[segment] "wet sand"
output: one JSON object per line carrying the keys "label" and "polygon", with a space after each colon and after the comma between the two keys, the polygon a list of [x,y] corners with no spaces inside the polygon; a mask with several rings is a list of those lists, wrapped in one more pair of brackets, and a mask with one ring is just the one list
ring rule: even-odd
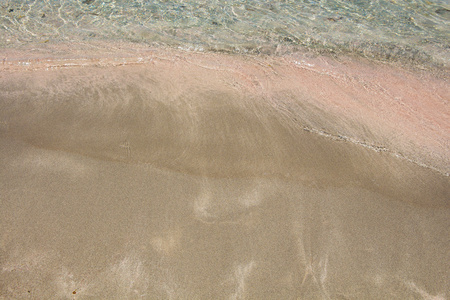
{"label": "wet sand", "polygon": [[4,62],[0,67],[0,265],[0,297],[8,298],[213,299],[443,299],[449,296],[450,224],[449,141],[448,79],[428,71],[411,70],[354,58],[324,58],[305,53],[275,57],[258,57],[139,48],[123,44],[107,48],[73,50],[68,55],[62,46],[30,52],[3,51]]}

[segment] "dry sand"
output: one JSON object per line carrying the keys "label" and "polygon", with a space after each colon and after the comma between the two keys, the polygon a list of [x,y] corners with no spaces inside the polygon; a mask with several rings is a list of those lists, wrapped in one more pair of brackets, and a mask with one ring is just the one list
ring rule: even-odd
{"label": "dry sand", "polygon": [[61,45],[29,51],[3,51],[0,78],[0,298],[68,299],[299,299],[444,299],[449,296],[450,260],[449,148],[450,130],[448,102],[450,98],[448,79],[428,71],[415,71],[353,58],[330,58],[301,54],[272,57],[249,57],[209,53],[194,53],[165,49],[149,49],[125,44],[85,49],[83,45],[71,45],[70,53]]}

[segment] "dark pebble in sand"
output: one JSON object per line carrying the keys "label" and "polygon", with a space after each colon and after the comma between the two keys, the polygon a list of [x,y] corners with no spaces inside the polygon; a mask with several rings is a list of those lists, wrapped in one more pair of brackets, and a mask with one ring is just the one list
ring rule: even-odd
{"label": "dark pebble in sand", "polygon": [[82,1],[83,4],[87,4],[87,5],[91,4],[96,0],[86,0]]}
{"label": "dark pebble in sand", "polygon": [[441,16],[447,19],[450,19],[450,10],[445,8],[440,8],[435,11],[435,12]]}
{"label": "dark pebble in sand", "polygon": [[333,18],[331,17],[326,18],[327,21],[337,22],[338,21],[344,18],[340,16],[340,17]]}

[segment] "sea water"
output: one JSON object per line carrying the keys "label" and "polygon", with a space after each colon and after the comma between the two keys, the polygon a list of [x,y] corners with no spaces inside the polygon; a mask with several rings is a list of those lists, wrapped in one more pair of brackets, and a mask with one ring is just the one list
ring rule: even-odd
{"label": "sea water", "polygon": [[211,50],[241,53],[275,53],[285,46],[291,51],[300,46],[333,53],[356,53],[368,57],[387,60],[395,59],[410,62],[448,64],[450,32],[450,6],[446,0],[422,0],[344,1],[211,1],[129,1],[69,0],[23,1],[3,0],[0,9],[0,46],[5,47],[15,47],[32,43],[48,43],[73,41],[89,41],[99,39],[127,40],[137,43],[165,45],[201,51]]}
{"label": "sea water", "polygon": [[449,6],[446,1],[117,1],[84,0],[0,1],[0,249],[0,299],[445,299],[449,297],[450,255],[450,217],[448,77]]}

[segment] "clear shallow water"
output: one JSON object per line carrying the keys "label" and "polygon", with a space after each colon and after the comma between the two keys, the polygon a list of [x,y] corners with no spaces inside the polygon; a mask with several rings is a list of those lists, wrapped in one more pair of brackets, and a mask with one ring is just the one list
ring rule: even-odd
{"label": "clear shallow water", "polygon": [[[448,6],[443,2],[431,1],[325,2],[237,2],[51,1],[0,1],[0,42],[4,55],[15,54],[19,61],[3,58],[0,71],[0,299],[447,299],[449,293],[449,179],[425,162],[413,158],[439,153],[447,164],[446,122],[448,82],[385,64],[364,65],[322,56],[310,61],[298,53],[280,57],[227,55],[218,53],[196,53],[153,47],[159,45],[207,52],[287,54],[306,47],[318,52],[353,53],[377,59],[417,64],[448,63]],[[127,47],[131,43],[111,43],[107,41],[131,41],[148,50],[147,59],[120,59],[120,46]],[[74,48],[81,44],[98,56],[96,45],[114,45],[103,64]],[[33,50],[50,43],[44,56]]]}
{"label": "clear shallow water", "polygon": [[10,1],[2,0],[0,8],[0,47],[14,47],[31,43],[52,43],[64,41],[81,41],[101,39],[125,40],[141,43],[160,44],[195,50],[210,50],[243,53],[274,53],[281,51],[294,51],[298,47],[305,47],[321,51],[343,53],[352,52],[375,59],[407,61],[411,62],[448,64],[449,58],[450,23],[450,7],[447,1],[420,0],[410,1],[400,0],[378,1],[188,1],[114,1],[86,0]]}
{"label": "clear shallow water", "polygon": [[[330,299],[446,299],[449,294],[447,280],[450,271],[449,246],[449,179],[436,172],[357,144],[330,139],[303,129],[298,125],[308,120],[321,126],[349,123],[348,117],[323,115],[318,108],[308,104],[301,93],[284,93],[269,99],[237,89],[229,73],[190,64],[161,59],[154,64],[103,67],[93,66],[0,73],[0,298],[11,299]],[[300,82],[287,73],[289,81]],[[334,86],[322,80],[324,87]]]}

